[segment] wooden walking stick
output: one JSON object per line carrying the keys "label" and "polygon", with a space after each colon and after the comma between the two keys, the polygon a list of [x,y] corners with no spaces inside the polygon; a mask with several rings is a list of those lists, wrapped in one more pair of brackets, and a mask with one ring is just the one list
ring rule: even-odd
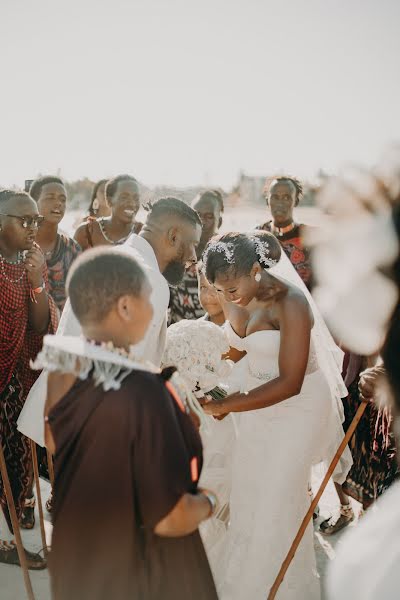
{"label": "wooden walking stick", "polygon": [[39,473],[37,456],[36,447],[36,443],[32,439],[30,440],[33,466],[34,476],[37,496],[38,502],[38,506],[40,526],[43,547],[44,555],[47,560],[48,557],[48,549],[46,539],[45,529],[44,524],[43,509],[40,485]]}
{"label": "wooden walking stick", "polygon": [[318,491],[315,496],[302,522],[297,534],[283,563],[274,583],[269,592],[268,600],[274,600],[278,590],[291,563],[298,547],[319,501],[340,458],[352,436],[369,402],[363,401],[360,405],[341,443],[330,465]]}
{"label": "wooden walking stick", "polygon": [[35,600],[31,582],[28,570],[24,547],[23,547],[21,535],[12,492],[8,476],[6,464],[3,451],[2,445],[0,442],[0,470],[11,520],[14,532],[18,555],[20,563],[23,573],[26,592],[29,600]]}

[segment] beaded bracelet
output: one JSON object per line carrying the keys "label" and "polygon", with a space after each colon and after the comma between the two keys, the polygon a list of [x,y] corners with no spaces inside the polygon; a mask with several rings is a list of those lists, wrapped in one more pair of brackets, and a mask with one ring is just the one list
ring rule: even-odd
{"label": "beaded bracelet", "polygon": [[30,291],[30,297],[31,301],[37,304],[37,303],[36,295],[38,295],[44,291],[45,287],[43,284],[42,285],[36,288],[31,288]]}

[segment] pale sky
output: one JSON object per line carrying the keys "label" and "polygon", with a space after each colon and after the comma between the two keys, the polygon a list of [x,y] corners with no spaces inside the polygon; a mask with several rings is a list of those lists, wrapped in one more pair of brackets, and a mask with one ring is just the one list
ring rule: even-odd
{"label": "pale sky", "polygon": [[85,176],[96,179],[128,171],[145,184],[218,185],[228,188],[236,182],[239,171],[263,175],[282,169],[300,176],[312,176],[320,166],[334,172],[342,162],[372,163],[388,142],[400,140],[400,0],[0,0],[0,185],[23,184],[24,179],[60,170],[67,179]]}

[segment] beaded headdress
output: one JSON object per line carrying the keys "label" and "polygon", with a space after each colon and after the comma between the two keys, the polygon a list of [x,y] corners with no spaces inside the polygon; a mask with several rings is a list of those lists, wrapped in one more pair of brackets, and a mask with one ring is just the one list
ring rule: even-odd
{"label": "beaded headdress", "polygon": [[250,240],[251,239],[255,246],[255,249],[259,262],[267,268],[270,268],[276,265],[278,261],[267,256],[270,254],[269,245],[267,242],[263,242],[256,236],[251,236]]}
{"label": "beaded headdress", "polygon": [[210,252],[217,252],[221,253],[225,255],[225,259],[228,264],[234,264],[235,260],[234,259],[234,245],[230,242],[226,243],[226,242],[215,240],[217,241],[211,241],[208,245],[202,257],[204,265],[207,261],[208,256]]}
{"label": "beaded headdress", "polygon": [[[208,256],[210,252],[218,252],[224,254],[225,261],[229,264],[235,264],[234,251],[234,244],[231,242],[225,242],[218,240],[216,240],[209,243],[202,257],[204,265],[206,264]],[[263,242],[256,236],[250,236],[250,240],[253,242],[258,260],[266,268],[270,268],[276,265],[278,261],[269,257],[270,251],[268,242]]]}

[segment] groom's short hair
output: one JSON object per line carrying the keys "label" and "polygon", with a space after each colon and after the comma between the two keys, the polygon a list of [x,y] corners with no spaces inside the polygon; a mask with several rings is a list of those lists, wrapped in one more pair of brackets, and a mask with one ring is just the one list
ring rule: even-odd
{"label": "groom's short hair", "polygon": [[146,276],[142,268],[134,257],[120,249],[103,247],[86,250],[73,264],[67,277],[67,289],[73,311],[78,320],[82,324],[95,321],[100,322],[108,315],[113,307],[122,296],[129,295],[136,297],[140,296]]}
{"label": "groom's short hair", "polygon": [[153,203],[149,203],[144,207],[148,212],[147,221],[148,223],[155,222],[159,222],[164,219],[171,216],[175,216],[190,223],[194,226],[198,225],[202,226],[202,222],[198,213],[183,201],[174,197],[163,197]]}

